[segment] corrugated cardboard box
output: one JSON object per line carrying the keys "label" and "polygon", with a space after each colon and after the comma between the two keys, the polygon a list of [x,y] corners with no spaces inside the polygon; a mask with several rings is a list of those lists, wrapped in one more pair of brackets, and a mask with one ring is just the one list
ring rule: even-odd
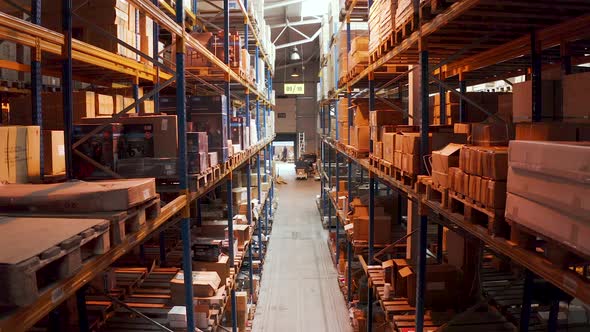
{"label": "corrugated cardboard box", "polygon": [[374,141],[373,151],[373,155],[377,158],[383,158],[383,142],[378,142]]}
{"label": "corrugated cardboard box", "polygon": [[65,156],[64,133],[63,131],[43,131],[44,149],[44,171],[46,175],[53,175],[60,174],[65,172]]}
{"label": "corrugated cardboard box", "polygon": [[444,173],[448,173],[449,167],[455,167],[459,165],[459,156],[461,149],[463,145],[459,144],[451,143],[441,150],[433,151],[432,156],[432,167],[433,171],[438,171]]}
{"label": "corrugated cardboard box", "polygon": [[15,183],[22,183],[35,182],[39,180],[40,163],[39,159],[40,155],[39,145],[40,135],[38,126],[7,126],[5,127],[0,127],[0,182]]}
{"label": "corrugated cardboard box", "polygon": [[[378,215],[375,212],[374,223],[374,243],[381,244],[387,244],[391,242],[391,218],[387,216]],[[353,230],[353,236],[355,240],[368,241],[369,233],[369,229],[368,216],[361,216],[352,218],[352,221],[354,225]]]}
{"label": "corrugated cardboard box", "polygon": [[[458,283],[459,275],[458,270],[455,266],[448,264],[437,264],[426,266],[426,284],[424,301],[426,306],[435,308],[446,309],[453,306],[456,301],[459,287]],[[407,276],[408,304],[415,306],[416,302],[416,284],[417,274],[413,273]]]}
{"label": "corrugated cardboard box", "polygon": [[376,110],[370,112],[370,118],[369,125],[372,126],[379,127],[383,125],[387,125],[402,124],[403,122],[403,113],[398,111],[388,110]]}
{"label": "corrugated cardboard box", "polygon": [[512,167],[566,179],[580,183],[590,184],[590,143],[574,142],[552,142],[530,141],[511,141],[509,149],[509,165]]}
{"label": "corrugated cardboard box", "polygon": [[[532,119],[532,81],[525,81],[525,82],[513,84],[513,122],[530,122]],[[553,119],[555,111],[561,108],[561,85],[559,81],[543,80],[542,83],[542,119]]]}
{"label": "corrugated cardboard box", "polygon": [[108,116],[113,114],[114,110],[114,101],[113,96],[100,94],[95,94],[95,98],[96,115],[99,116]]}
{"label": "corrugated cardboard box", "polygon": [[505,123],[494,122],[492,123],[472,123],[471,125],[472,139],[473,145],[488,146],[500,146],[507,145],[510,137],[508,128]]}
{"label": "corrugated cardboard box", "polygon": [[576,134],[576,129],[575,124],[559,122],[538,122],[534,123],[520,123],[516,124],[515,129],[516,133],[515,138],[517,140],[552,141],[574,141],[577,139]]}
{"label": "corrugated cardboard box", "polygon": [[501,209],[505,208],[506,200],[507,183],[504,181],[497,181],[486,179],[481,178],[480,197],[479,202],[483,203],[486,207],[494,209]]}
{"label": "corrugated cardboard box", "polygon": [[398,169],[402,169],[402,155],[403,153],[399,151],[394,151],[394,158],[393,163],[395,168],[396,167]]}
{"label": "corrugated cardboard box", "polygon": [[590,100],[590,95],[588,92],[590,88],[590,73],[577,73],[579,74],[574,74],[563,76],[563,117],[565,121],[586,121],[590,120]]}
{"label": "corrugated cardboard box", "polygon": [[[214,295],[221,284],[221,280],[217,272],[203,271],[192,272],[193,295],[205,297]],[[179,271],[170,282],[171,294],[171,301],[174,304],[181,303],[185,303],[184,289],[185,291],[184,282],[184,276],[183,271]]]}
{"label": "corrugated cardboard box", "polygon": [[508,173],[508,191],[512,193],[534,201],[582,220],[590,221],[590,184],[585,184],[572,181],[558,177],[521,169],[510,167]]}
{"label": "corrugated cardboard box", "polygon": [[506,218],[533,230],[543,235],[561,242],[565,245],[586,255],[590,255],[590,239],[590,228],[588,225],[588,220],[583,220],[573,217],[562,211],[553,209],[547,206],[508,192],[506,206]]}
{"label": "corrugated cardboard box", "polygon": [[384,133],[383,136],[383,159],[393,164],[394,160],[395,138],[395,133]]}
{"label": "corrugated cardboard box", "polygon": [[217,273],[221,279],[221,283],[224,284],[226,280],[229,276],[230,266],[229,261],[229,257],[226,255],[221,255],[218,261],[216,262],[196,261],[192,261],[192,267],[193,271],[212,271]]}

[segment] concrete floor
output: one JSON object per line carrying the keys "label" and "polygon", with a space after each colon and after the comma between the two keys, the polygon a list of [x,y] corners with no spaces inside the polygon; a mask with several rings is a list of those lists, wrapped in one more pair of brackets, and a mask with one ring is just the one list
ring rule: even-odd
{"label": "concrete floor", "polygon": [[277,166],[279,174],[289,183],[275,186],[278,191],[279,205],[274,220],[274,226],[264,267],[259,298],[253,325],[253,331],[285,332],[296,331],[316,331],[320,332],[337,331],[352,331],[349,321],[347,306],[338,285],[337,272],[330,257],[327,242],[327,231],[322,228],[314,197],[319,193],[320,182],[312,179],[295,181],[294,165],[281,163]]}

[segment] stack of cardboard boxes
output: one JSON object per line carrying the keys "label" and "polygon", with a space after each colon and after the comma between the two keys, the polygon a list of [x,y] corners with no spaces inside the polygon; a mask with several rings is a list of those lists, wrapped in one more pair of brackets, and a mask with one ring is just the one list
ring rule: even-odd
{"label": "stack of cardboard boxes", "polygon": [[[136,7],[125,0],[74,0],[72,5],[76,10],[76,15],[87,21],[97,25],[101,29],[148,55],[153,55],[153,21],[143,13],[140,13]],[[88,25],[85,21],[74,18],[73,23],[74,38],[128,58],[139,60],[139,55],[97,29]],[[62,31],[62,14],[60,5],[42,7],[42,21],[43,26],[55,31]],[[144,64],[151,65],[150,61],[143,59]]]}
{"label": "stack of cardboard boxes", "polygon": [[369,150],[370,127],[369,126],[369,115],[368,104],[366,100],[358,99],[354,101],[353,112],[353,125],[350,129],[349,143],[360,152],[368,152]]}
{"label": "stack of cardboard boxes", "polygon": [[368,50],[369,38],[368,36],[360,36],[353,39],[351,43],[351,48],[348,54],[348,72],[350,76],[354,76],[367,66],[369,62],[369,54]]}
{"label": "stack of cardboard boxes", "polygon": [[40,181],[40,140],[42,134],[44,142],[44,175],[57,175],[65,172],[65,159],[64,138],[63,131],[40,131],[40,126],[0,126],[0,182],[11,183],[34,183]]}
{"label": "stack of cardboard boxes", "polygon": [[557,241],[586,257],[590,256],[590,245],[587,240],[590,235],[590,168],[590,143],[534,141],[510,141],[508,157],[508,193],[506,205],[506,218],[510,222],[525,226],[537,233]]}
{"label": "stack of cardboard boxes", "polygon": [[369,11],[369,17],[368,21],[370,33],[369,37],[368,50],[372,55],[386,39],[391,37],[395,30],[395,22],[396,18],[395,16],[398,5],[398,1],[394,0],[379,0],[374,2]]}

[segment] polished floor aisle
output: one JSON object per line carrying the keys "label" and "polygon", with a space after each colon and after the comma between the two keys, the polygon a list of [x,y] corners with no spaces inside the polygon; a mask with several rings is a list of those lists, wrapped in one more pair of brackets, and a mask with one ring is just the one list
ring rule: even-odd
{"label": "polished floor aisle", "polygon": [[286,180],[287,184],[277,185],[279,201],[262,278],[260,295],[252,330],[269,332],[312,331],[324,332],[333,331],[352,331],[349,321],[347,307],[337,281],[337,272],[330,257],[327,242],[327,231],[322,228],[314,197],[319,193],[320,182],[312,179],[296,182],[293,163],[277,165],[280,176]]}

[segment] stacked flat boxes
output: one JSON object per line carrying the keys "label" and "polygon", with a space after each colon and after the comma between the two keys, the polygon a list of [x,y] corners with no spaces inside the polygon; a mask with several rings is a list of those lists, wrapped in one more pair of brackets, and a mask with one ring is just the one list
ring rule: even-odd
{"label": "stacked flat boxes", "polygon": [[395,22],[395,14],[398,2],[397,0],[376,0],[370,8],[369,17],[369,27],[370,33],[369,37],[368,52],[372,54],[376,51],[383,42],[393,34]]}
{"label": "stacked flat boxes", "polygon": [[[228,129],[228,111],[226,105],[226,97],[223,95],[210,97],[192,96],[188,98],[188,120],[193,124],[193,128],[197,131],[207,133],[208,137],[208,153],[216,155],[210,161],[210,166],[215,166],[217,162],[226,160],[229,156],[228,143],[229,136]],[[213,160],[217,160],[214,164]]]}
{"label": "stacked flat boxes", "polygon": [[[125,0],[73,0],[73,6],[78,16],[97,25],[101,29],[145,53],[150,52],[153,42],[153,22],[150,18],[140,14],[136,7]],[[95,28],[87,25],[82,20],[73,19],[74,38],[91,44],[105,50],[136,60],[140,58],[135,52],[120,44],[114,39],[108,37]],[[42,6],[42,25],[54,31],[61,31],[62,27],[61,21],[62,15],[60,6]],[[141,60],[149,65],[149,61]]]}

